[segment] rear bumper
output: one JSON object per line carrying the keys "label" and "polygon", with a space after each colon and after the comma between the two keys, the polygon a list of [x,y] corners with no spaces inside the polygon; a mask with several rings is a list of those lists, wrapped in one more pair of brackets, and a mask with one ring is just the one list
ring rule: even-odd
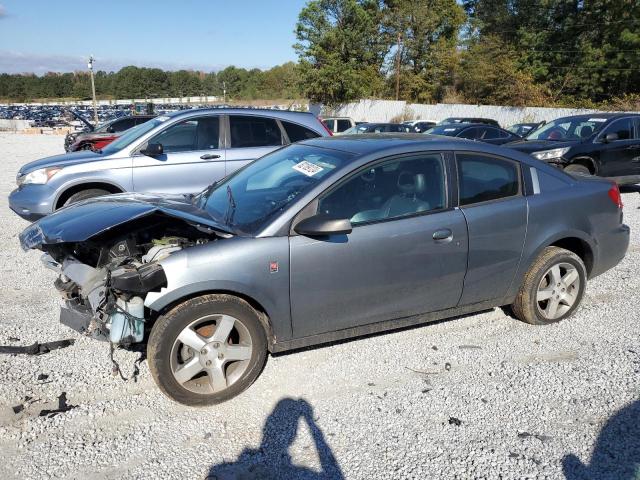
{"label": "rear bumper", "polygon": [[9,196],[9,208],[25,220],[34,221],[53,212],[53,204],[56,192],[45,185],[26,185],[11,192]]}
{"label": "rear bumper", "polygon": [[596,264],[594,264],[590,277],[591,278],[601,274],[614,267],[623,259],[626,254],[630,240],[630,226],[623,224],[602,238],[598,248],[599,252]]}

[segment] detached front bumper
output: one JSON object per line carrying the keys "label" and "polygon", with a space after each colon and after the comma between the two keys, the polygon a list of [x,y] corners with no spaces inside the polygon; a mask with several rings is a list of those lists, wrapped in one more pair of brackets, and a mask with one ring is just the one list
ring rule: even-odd
{"label": "detached front bumper", "polygon": [[90,307],[80,304],[75,300],[65,300],[61,307],[60,318],[60,322],[64,325],[82,334],[100,341],[109,341],[108,332],[103,331],[94,319],[93,311]]}
{"label": "detached front bumper", "polygon": [[12,191],[9,197],[9,208],[24,219],[30,221],[34,221],[53,212],[53,204],[55,197],[55,191],[50,188],[46,185],[25,185]]}

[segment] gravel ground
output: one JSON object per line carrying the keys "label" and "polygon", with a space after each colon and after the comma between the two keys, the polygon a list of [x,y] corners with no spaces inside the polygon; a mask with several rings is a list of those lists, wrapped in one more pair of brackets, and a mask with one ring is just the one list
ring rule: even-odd
{"label": "gravel ground", "polygon": [[[1,169],[0,174],[0,345],[16,345],[75,338],[75,345],[40,356],[0,355],[0,479],[15,478],[285,478],[558,479],[640,479],[640,273],[640,195],[624,193],[626,222],[633,228],[629,254],[617,268],[590,282],[582,307],[570,321],[546,327],[531,327],[505,316],[500,309],[412,329],[270,358],[261,378],[239,398],[213,408],[195,409],[174,404],[156,390],[144,361],[137,379],[124,382],[111,374],[107,346],[79,336],[58,324],[58,300],[52,284],[55,275],[40,265],[38,252],[21,252],[16,235],[28,224],[9,211],[6,200],[21,164],[62,150],[62,137],[0,134]],[[129,376],[138,353],[117,351],[117,358]],[[64,391],[67,404],[77,406],[66,412],[41,416],[43,410],[57,409]],[[24,403],[24,410],[15,414],[13,407]]]}

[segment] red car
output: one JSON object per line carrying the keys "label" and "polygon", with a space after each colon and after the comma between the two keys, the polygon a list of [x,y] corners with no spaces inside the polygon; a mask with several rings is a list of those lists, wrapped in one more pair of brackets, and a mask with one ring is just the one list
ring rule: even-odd
{"label": "red car", "polygon": [[71,152],[81,150],[100,150],[118,137],[123,132],[133,127],[143,123],[155,117],[155,115],[136,115],[117,118],[100,125],[92,131],[68,134],[65,140],[65,150]]}

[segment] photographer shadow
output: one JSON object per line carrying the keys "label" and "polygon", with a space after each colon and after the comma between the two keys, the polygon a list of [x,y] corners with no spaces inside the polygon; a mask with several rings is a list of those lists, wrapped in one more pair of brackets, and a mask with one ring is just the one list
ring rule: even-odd
{"label": "photographer shadow", "polygon": [[640,480],[640,399],[619,410],[607,421],[598,436],[589,465],[585,465],[574,455],[567,455],[562,460],[563,472],[567,480]]}
{"label": "photographer shadow", "polygon": [[[211,467],[207,476],[207,480],[268,480],[283,479],[324,480],[343,479],[344,477],[338,464],[320,429],[313,419],[313,410],[310,404],[304,399],[297,399],[287,398],[280,400],[265,422],[261,444],[258,449],[245,449],[234,462],[225,462]],[[311,433],[320,462],[321,472],[316,471],[303,466],[293,464],[288,450],[296,439],[300,419],[305,421]]]}

